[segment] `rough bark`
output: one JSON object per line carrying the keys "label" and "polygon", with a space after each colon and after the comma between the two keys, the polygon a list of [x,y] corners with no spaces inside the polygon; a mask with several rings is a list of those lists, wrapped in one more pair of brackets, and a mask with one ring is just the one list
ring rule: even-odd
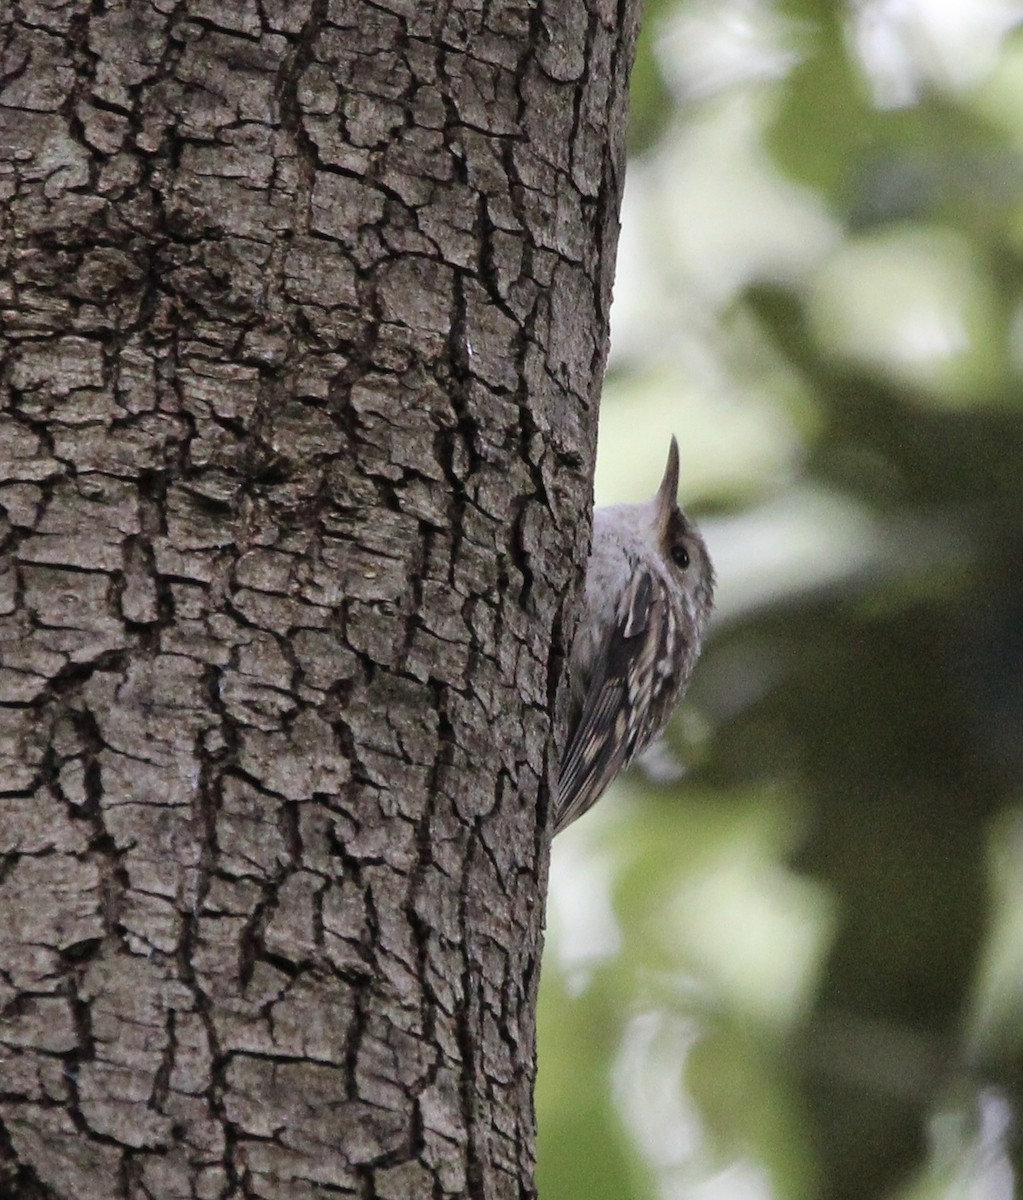
{"label": "rough bark", "polygon": [[617,224],[626,85],[636,14],[625,0],[423,4],[416,0],[71,1],[17,0],[4,10],[0,150],[0,369],[0,738],[0,1195],[25,1198],[358,1197],[518,1197],[532,1195],[534,1017],[546,868],[552,720],[581,558]]}

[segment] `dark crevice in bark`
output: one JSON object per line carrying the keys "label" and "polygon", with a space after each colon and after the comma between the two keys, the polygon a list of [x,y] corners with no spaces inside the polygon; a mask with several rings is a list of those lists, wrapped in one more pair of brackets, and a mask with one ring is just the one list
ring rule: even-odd
{"label": "dark crevice in bark", "polygon": [[[472,957],[471,938],[472,919],[468,910],[468,896],[463,892],[459,899],[459,921],[462,934],[462,950],[463,960],[460,995],[455,1014],[456,1031],[461,1059],[461,1101],[467,1139],[466,1154],[466,1195],[473,1200],[487,1200],[486,1174],[478,1127],[479,1111],[489,1099],[485,1078],[480,1068],[478,1042],[481,1030],[480,1009],[480,978]],[[479,837],[471,833],[464,865],[467,876],[472,874],[472,861]]]}
{"label": "dark crevice in bark", "polygon": [[[78,691],[96,672],[111,672],[122,675],[128,660],[128,653],[124,650],[112,650],[102,652],[91,661],[70,662],[61,668],[49,679],[45,692],[40,698],[39,707],[50,705],[59,698],[65,698]],[[96,744],[98,748],[102,748],[102,740],[99,736],[98,727],[93,723],[90,727],[98,740]],[[106,572],[89,570],[80,572],[86,574],[104,575]],[[74,574],[75,568],[65,566],[61,568]]]}
{"label": "dark crevice in bark", "polygon": [[49,1188],[44,1185],[33,1168],[23,1162],[15,1151],[9,1134],[2,1119],[0,1119],[0,1195],[13,1200],[65,1200]]}
{"label": "dark crevice in bark", "polygon": [[175,1062],[177,1045],[176,1028],[176,1011],[170,1008],[165,1015],[165,1040],[160,1062],[154,1076],[152,1088],[148,1102],[149,1107],[157,1112],[164,1112],[170,1093],[170,1081]]}
{"label": "dark crevice in bark", "polygon": [[[100,912],[107,937],[120,937],[120,921],[125,895],[130,885],[122,854],[105,823],[103,806],[104,790],[100,756],[106,747],[95,715],[89,708],[83,707],[67,707],[65,714],[76,734],[81,748],[80,760],[83,767],[84,798],[82,804],[72,810],[77,818],[84,818],[90,825],[89,851],[102,861],[104,868],[100,876]],[[51,761],[48,783],[53,792],[61,793],[56,761]],[[87,1019],[87,1006],[83,1006],[82,1020]],[[102,946],[97,939],[94,943],[97,952]],[[81,978],[81,971],[77,970],[77,978]]]}

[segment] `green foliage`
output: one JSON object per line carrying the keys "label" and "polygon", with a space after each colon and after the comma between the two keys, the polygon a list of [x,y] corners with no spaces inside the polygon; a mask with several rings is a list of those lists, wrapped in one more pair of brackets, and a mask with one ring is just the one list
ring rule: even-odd
{"label": "green foliage", "polygon": [[650,7],[634,89],[635,156],[629,181],[596,499],[637,498],[656,484],[669,431],[683,444],[683,496],[704,525],[721,581],[714,634],[668,741],[686,777],[658,784],[637,770],[555,846],[540,1033],[540,1189],[546,1200],[671,1196],[718,1200],[935,1200],[1014,1196],[1023,1082],[1023,38],[997,2],[839,5],[829,1],[664,0]]}

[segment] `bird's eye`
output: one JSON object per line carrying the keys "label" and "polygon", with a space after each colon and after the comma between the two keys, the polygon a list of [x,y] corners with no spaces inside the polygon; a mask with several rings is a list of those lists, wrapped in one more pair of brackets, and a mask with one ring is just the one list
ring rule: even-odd
{"label": "bird's eye", "polygon": [[690,557],[685,545],[679,544],[671,548],[671,558],[675,565],[680,569],[684,569],[688,567],[690,562]]}

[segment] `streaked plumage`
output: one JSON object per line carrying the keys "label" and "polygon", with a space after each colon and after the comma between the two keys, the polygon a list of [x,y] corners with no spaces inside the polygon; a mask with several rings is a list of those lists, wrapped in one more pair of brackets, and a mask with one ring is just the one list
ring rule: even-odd
{"label": "streaked plumage", "polygon": [[684,693],[699,654],[703,630],[712,605],[714,577],[705,543],[677,505],[678,446],[672,437],[665,477],[653,499],[644,503],[595,509],[592,547],[586,575],[584,611],[569,660],[572,700],[568,741],[563,756],[554,819],[556,833],[590,808],[618,773],[657,738]]}

